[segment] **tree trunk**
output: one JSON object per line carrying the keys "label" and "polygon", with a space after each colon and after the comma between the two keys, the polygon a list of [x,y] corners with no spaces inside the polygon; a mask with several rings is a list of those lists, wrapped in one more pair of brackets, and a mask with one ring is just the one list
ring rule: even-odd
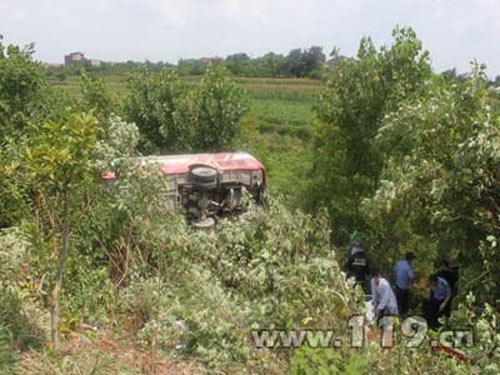
{"label": "tree trunk", "polygon": [[59,256],[59,260],[54,282],[52,293],[51,316],[51,337],[54,349],[58,349],[59,345],[58,334],[58,327],[59,309],[58,296],[62,285],[65,265],[68,254],[68,248],[70,228],[70,209],[69,196],[66,191],[64,194],[64,218],[62,238],[62,247]]}

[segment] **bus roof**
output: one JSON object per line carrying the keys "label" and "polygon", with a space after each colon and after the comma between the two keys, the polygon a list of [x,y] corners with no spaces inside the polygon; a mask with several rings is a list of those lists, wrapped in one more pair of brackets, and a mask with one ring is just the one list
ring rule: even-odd
{"label": "bus roof", "polygon": [[[199,164],[209,166],[219,171],[238,170],[265,170],[264,165],[257,159],[248,153],[244,152],[236,152],[232,153],[212,153],[194,154],[172,155],[147,156],[138,158],[141,165],[158,163],[163,173],[167,175],[176,174],[189,173],[190,166]],[[114,172],[107,172],[102,177],[106,180],[112,180],[116,178]]]}

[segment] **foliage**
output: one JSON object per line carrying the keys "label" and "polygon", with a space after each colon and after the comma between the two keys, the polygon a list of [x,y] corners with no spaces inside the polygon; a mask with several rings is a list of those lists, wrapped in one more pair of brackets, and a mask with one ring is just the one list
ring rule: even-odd
{"label": "foliage", "polygon": [[215,66],[222,66],[226,68],[235,76],[252,77],[293,77],[298,78],[307,77],[316,79],[320,78],[326,58],[321,47],[316,46],[312,46],[306,49],[297,48],[293,49],[286,55],[278,54],[271,52],[259,57],[252,58],[245,53],[236,53],[228,56],[224,59],[218,57],[195,59],[180,59],[176,68],[180,75],[201,75],[205,73],[208,68]]}
{"label": "foliage", "polygon": [[474,346],[468,350],[467,354],[476,366],[481,369],[483,374],[493,374],[499,372],[500,354],[500,336],[498,328],[498,324],[500,316],[499,311],[489,304],[480,305],[480,309],[477,303],[476,297],[470,292],[459,305],[457,309],[453,312],[451,319],[453,325],[466,327],[464,326],[474,327]]}
{"label": "foliage", "polygon": [[314,207],[326,205],[336,226],[335,241],[346,241],[349,233],[355,228],[364,229],[364,219],[360,207],[361,200],[371,195],[377,187],[383,161],[380,151],[375,147],[374,140],[385,114],[394,109],[403,98],[417,96],[423,92],[425,82],[430,78],[431,70],[427,51],[422,51],[422,45],[411,28],[396,28],[393,32],[394,43],[388,48],[383,46],[378,52],[369,38],[362,38],[358,52],[357,60],[341,60],[335,67],[324,91],[322,92],[317,110],[321,123],[318,130],[314,160],[314,172],[311,190],[311,202]]}
{"label": "foliage", "polygon": [[148,71],[143,71],[140,77],[130,81],[130,93],[125,108],[128,120],[136,123],[143,138],[141,144],[143,150],[154,150],[164,152],[179,152],[192,150],[203,151],[220,150],[230,146],[238,130],[238,122],[243,113],[242,98],[242,93],[227,76],[225,70],[214,67],[207,70],[202,80],[193,85],[188,85],[185,81],[181,81],[172,70],[164,70],[155,74]]}
{"label": "foliage", "polygon": [[81,76],[82,107],[83,111],[94,111],[94,114],[101,120],[107,121],[114,111],[115,106],[113,99],[104,79],[87,75],[83,70]]}
{"label": "foliage", "polygon": [[15,136],[23,132],[33,112],[38,109],[43,101],[42,93],[45,85],[43,70],[37,62],[33,61],[34,45],[32,44],[28,45],[23,48],[13,45],[4,46],[1,42],[0,37],[0,144],[2,144],[6,135]]}
{"label": "foliage", "polygon": [[114,115],[108,118],[108,123],[106,127],[106,131],[105,136],[100,137],[96,146],[96,153],[99,164],[108,165],[120,158],[132,157],[136,155],[138,142],[140,137],[138,127],[133,123],[124,122],[120,117]]}
{"label": "foliage", "polygon": [[13,339],[12,334],[9,329],[2,324],[0,324],[0,370],[2,374],[8,375],[15,374],[15,365],[17,361],[17,354],[13,348]]}
{"label": "foliage", "polygon": [[340,352],[332,348],[322,349],[303,347],[297,350],[294,355],[291,362],[291,375],[316,375],[329,374],[334,375],[338,374],[353,375],[362,375],[367,374],[367,366],[366,359],[359,355],[352,355],[345,360]]}
{"label": "foliage", "polygon": [[296,49],[291,50],[288,55],[285,62],[287,70],[294,77],[300,78],[308,76],[318,78],[319,71],[326,58],[322,51],[322,47],[313,46],[306,50]]}
{"label": "foliage", "polygon": [[15,350],[39,349],[45,340],[44,335],[37,322],[39,315],[38,309],[33,304],[33,299],[26,281],[28,274],[28,243],[23,237],[20,228],[14,227],[0,231],[0,370],[4,366],[11,367],[17,357]]}
{"label": "foliage", "polygon": [[44,333],[38,325],[36,321],[38,310],[30,311],[24,307],[23,292],[16,284],[5,284],[0,286],[0,324],[3,336],[0,339],[9,340],[14,349],[25,351],[31,349],[40,349],[46,340]]}
{"label": "foliage", "polygon": [[52,338],[54,345],[58,346],[57,325],[59,312],[58,295],[61,288],[65,266],[69,251],[69,240],[72,224],[82,212],[76,211],[76,207],[81,203],[88,185],[94,181],[96,175],[94,159],[95,147],[97,139],[97,122],[93,117],[68,112],[64,120],[57,122],[49,122],[31,128],[32,132],[24,145],[21,155],[20,160],[13,160],[11,170],[18,189],[26,191],[35,196],[34,202],[28,202],[28,210],[34,208],[38,226],[36,230],[39,243],[48,245],[60,242],[59,253],[53,284],[51,313],[52,317]]}
{"label": "foliage", "polygon": [[[100,327],[108,325],[112,322],[112,318],[110,314],[117,305],[116,289],[110,277],[109,266],[102,264],[100,266],[94,257],[78,253],[72,255],[66,264],[64,289],[61,294],[61,309],[63,317],[63,321],[59,328],[62,334],[66,334],[78,328],[81,323],[89,324]],[[75,243],[72,246],[79,250]]]}
{"label": "foliage", "polygon": [[[0,233],[0,372],[57,374],[162,372],[165,362],[200,361],[210,374],[303,373],[384,374],[389,373],[494,374],[498,372],[498,313],[499,255],[498,211],[499,119],[484,88],[484,75],[478,67],[469,78],[433,76],[428,59],[412,29],[395,29],[393,45],[376,49],[369,39],[362,40],[357,60],[339,58],[329,71],[331,78],[319,98],[314,171],[308,175],[316,116],[311,112],[319,85],[315,80],[229,79],[221,64],[237,75],[283,76],[310,75],[323,60],[321,49],[295,50],[287,56],[271,54],[253,60],[244,54],[214,60],[203,78],[180,78],[161,63],[127,64],[117,67],[121,73],[146,66],[130,84],[124,119],[111,114],[117,109],[109,92],[125,94],[121,75],[113,76],[111,66],[81,74],[82,81],[69,77],[55,85],[68,91],[49,91],[28,50],[15,49],[0,56],[0,91],[11,73],[20,99],[14,115],[1,118],[8,125],[0,140],[0,177],[1,226],[14,226]],[[330,329],[342,338],[349,337],[347,318],[364,310],[363,294],[341,270],[339,253],[330,243],[331,236],[340,243],[354,227],[364,229],[372,261],[387,268],[408,249],[418,254],[421,271],[431,272],[433,263],[450,256],[461,264],[460,297],[473,290],[476,296],[457,308],[449,322],[452,328],[474,327],[477,345],[464,351],[475,363],[461,362],[429,347],[436,334],[432,331],[419,348],[408,349],[402,336],[392,350],[381,349],[378,340],[366,340],[363,348],[316,349],[307,347],[289,351],[256,348],[248,332],[263,329]],[[286,201],[271,200],[266,208],[250,206],[240,218],[221,220],[214,231],[193,231],[180,213],[167,209],[164,199],[170,188],[168,180],[159,175],[155,166],[138,166],[136,144],[144,151],[172,152],[229,149],[235,145],[255,152],[268,166],[272,191],[286,192]],[[59,298],[49,290],[63,282],[59,331],[65,339],[63,352],[42,349],[48,330],[46,308]],[[113,169],[119,179],[107,186],[99,181],[100,173]],[[311,215],[289,207],[307,201],[317,210]],[[244,117],[241,87],[253,98]],[[186,61],[184,68],[206,70],[201,61]],[[108,341],[115,332],[127,347],[116,347]],[[98,327],[86,336],[80,331],[90,324]],[[305,192],[311,175],[314,184]],[[328,214],[318,208],[326,204]]]}
{"label": "foliage", "polygon": [[21,236],[19,228],[15,227],[0,230],[0,282],[7,281],[7,280],[12,281],[17,280],[20,276],[19,271],[26,259],[26,251],[27,243]]}
{"label": "foliage", "polygon": [[[400,373],[439,374],[449,375],[456,374],[494,374],[498,372],[498,345],[500,338],[497,327],[498,313],[487,304],[479,314],[473,296],[469,295],[467,299],[467,303],[463,303],[453,314],[451,320],[454,327],[467,327],[474,331],[474,344],[468,347],[464,340],[454,348],[464,354],[465,359],[460,359],[455,356],[450,355],[441,349],[432,348],[432,340],[436,340],[440,336],[435,332],[429,332],[418,346],[409,346],[409,340],[413,339],[413,335],[408,337],[398,331],[401,329],[396,321],[396,334],[393,340],[393,345],[390,349],[381,348],[380,338],[373,335],[366,335],[363,347],[358,349],[350,347],[317,349],[305,346],[295,351],[291,363],[291,370],[293,374],[372,374]],[[371,330],[371,324],[365,328]]]}
{"label": "foliage", "polygon": [[138,260],[132,261],[135,270],[121,296],[125,313],[134,313],[140,342],[147,347],[156,347],[165,355],[196,356],[215,371],[236,367],[242,371],[249,367],[273,369],[273,364],[264,359],[273,356],[273,352],[259,353],[249,339],[248,330],[275,327],[290,327],[298,325],[307,317],[319,327],[338,327],[339,331],[346,328],[332,316],[346,317],[357,310],[360,295],[345,278],[331,254],[327,224],[324,217],[317,220],[312,216],[290,211],[276,201],[268,212],[256,207],[250,209],[243,225],[238,221],[221,221],[216,232],[192,231],[174,217],[165,217],[160,221],[154,216],[143,216],[135,225],[142,255],[150,260],[147,268]]}
{"label": "foliage", "polygon": [[190,140],[190,131],[184,122],[180,122],[176,114],[181,105],[180,103],[187,87],[182,83],[174,72],[170,70],[163,70],[158,73],[153,73],[147,70],[143,70],[140,75],[129,81],[129,87],[130,93],[126,101],[125,108],[126,119],[136,124],[142,137],[140,147],[144,150],[159,150],[170,151],[188,149]]}
{"label": "foliage", "polygon": [[77,183],[87,182],[94,175],[93,171],[94,150],[98,135],[97,122],[93,117],[67,111],[64,121],[46,123],[39,127],[33,126],[30,136],[21,156],[22,163],[19,167],[29,179],[26,183],[30,182],[44,191],[56,194],[61,193],[78,188]]}
{"label": "foliage", "polygon": [[211,268],[225,286],[246,300],[259,302],[250,323],[262,328],[271,323],[283,328],[293,322],[299,322],[308,316],[313,317],[318,325],[331,323],[326,314],[322,316],[321,311],[335,310],[342,314],[347,314],[348,302],[355,299],[345,281],[331,252],[327,220],[323,217],[314,217],[295,211],[290,211],[277,203],[272,203],[268,212],[256,210],[246,227],[229,222],[220,223],[220,234],[205,238],[205,233],[198,234],[200,241],[196,242],[196,252]]}
{"label": "foliage", "polygon": [[499,135],[499,124],[485,105],[485,94],[481,72],[477,70],[470,80],[461,84],[445,84],[439,80],[428,88],[428,96],[404,103],[395,111],[386,117],[379,132],[377,141],[386,152],[389,161],[382,175],[382,184],[373,197],[366,201],[365,208],[370,213],[376,245],[391,249],[399,256],[401,251],[410,247],[423,258],[422,265],[430,269],[442,259],[452,258],[462,265],[464,274],[472,276],[464,286],[463,291],[475,290],[490,301],[500,298],[496,286],[500,282],[498,265],[500,260],[496,240],[500,235],[497,224],[500,213],[496,204],[499,194],[498,187]]}
{"label": "foliage", "polygon": [[239,121],[244,112],[242,92],[228,76],[224,69],[215,67],[208,70],[198,85],[188,95],[181,111],[181,121],[186,122],[191,130],[191,137],[190,146],[192,150],[201,151],[222,151],[230,149],[239,129]]}

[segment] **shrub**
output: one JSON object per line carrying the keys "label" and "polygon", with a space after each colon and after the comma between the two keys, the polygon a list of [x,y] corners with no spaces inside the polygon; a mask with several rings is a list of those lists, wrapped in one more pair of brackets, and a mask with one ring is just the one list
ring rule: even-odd
{"label": "shrub", "polygon": [[176,73],[171,70],[165,70],[155,73],[145,70],[137,77],[130,80],[130,92],[125,105],[125,112],[128,120],[137,124],[142,137],[140,146],[143,151],[158,152],[212,151],[225,149],[231,146],[234,138],[238,131],[239,120],[243,113],[242,93],[235,83],[229,79],[225,70],[219,66],[208,69],[201,81],[193,84],[180,80]]}

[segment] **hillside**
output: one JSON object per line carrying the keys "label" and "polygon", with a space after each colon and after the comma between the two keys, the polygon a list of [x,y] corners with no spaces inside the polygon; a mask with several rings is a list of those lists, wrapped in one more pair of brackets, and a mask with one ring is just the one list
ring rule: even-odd
{"label": "hillside", "polygon": [[[369,37],[361,39],[357,59],[342,59],[324,72],[325,80],[234,77],[225,67],[214,64],[196,76],[183,76],[178,68],[138,69],[103,76],[87,70],[57,80],[33,59],[33,47],[0,46],[0,374],[16,374],[166,374],[375,375],[389,374],[497,374],[499,369],[500,237],[500,111],[494,103],[482,65],[474,64],[469,78],[447,77],[432,71],[429,54],[411,28],[394,28],[392,44],[377,49]],[[242,168],[240,180],[223,181],[220,167],[201,165],[169,173],[141,157],[145,155],[213,152],[246,150],[261,160],[268,170],[269,192],[262,183],[262,165],[256,170]],[[409,310],[400,314],[401,296],[394,279],[393,266],[404,258]],[[346,265],[363,252],[362,273],[356,273]],[[208,215],[216,226],[208,230],[195,229]]]}

